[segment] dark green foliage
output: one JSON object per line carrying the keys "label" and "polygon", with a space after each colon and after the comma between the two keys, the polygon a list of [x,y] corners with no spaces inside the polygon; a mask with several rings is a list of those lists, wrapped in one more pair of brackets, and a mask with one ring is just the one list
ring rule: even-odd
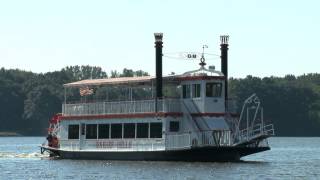
{"label": "dark green foliage", "polygon": [[320,74],[310,74],[297,77],[292,75],[288,75],[283,78],[274,77],[260,78],[249,76],[243,79],[230,79],[230,92],[234,98],[238,100],[238,106],[240,109],[245,99],[255,92],[261,100],[264,108],[265,119],[270,122],[274,122],[277,136],[320,136],[320,88]]}

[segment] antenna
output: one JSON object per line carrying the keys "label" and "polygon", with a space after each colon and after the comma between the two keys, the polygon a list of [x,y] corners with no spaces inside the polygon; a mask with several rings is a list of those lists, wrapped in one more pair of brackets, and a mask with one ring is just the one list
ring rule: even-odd
{"label": "antenna", "polygon": [[202,49],[203,49],[201,56],[199,66],[200,64],[201,68],[204,68],[205,64],[206,66],[204,55],[204,49],[209,47],[207,45],[203,45]]}

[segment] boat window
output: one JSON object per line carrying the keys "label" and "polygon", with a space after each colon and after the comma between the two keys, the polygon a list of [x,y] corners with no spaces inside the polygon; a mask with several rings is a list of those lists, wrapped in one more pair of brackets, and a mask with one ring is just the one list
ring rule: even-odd
{"label": "boat window", "polygon": [[68,139],[79,139],[79,125],[69,125],[68,128]]}
{"label": "boat window", "polygon": [[179,122],[177,121],[171,121],[170,124],[170,128],[169,126],[170,132],[178,132],[179,130]]}
{"label": "boat window", "polygon": [[108,124],[99,124],[98,128],[98,132],[99,136],[98,138],[101,139],[108,139],[109,137],[109,129],[110,125]]}
{"label": "boat window", "polygon": [[149,130],[149,124],[147,123],[137,123],[137,138],[148,138]]}
{"label": "boat window", "polygon": [[183,98],[190,98],[190,85],[189,84],[181,86],[184,88],[182,88],[183,92]]}
{"label": "boat window", "polygon": [[206,86],[206,96],[209,97],[221,97],[222,87],[222,83],[207,83]]}
{"label": "boat window", "polygon": [[122,138],[122,124],[111,124],[111,138],[115,139],[119,139]]}
{"label": "boat window", "polygon": [[193,98],[197,98],[200,97],[201,88],[200,84],[193,84],[192,87],[192,96]]}
{"label": "boat window", "polygon": [[123,129],[124,127],[124,137],[122,138],[135,138],[135,124],[133,123],[125,123]]}
{"label": "boat window", "polygon": [[150,138],[162,138],[162,123],[150,123]]}
{"label": "boat window", "polygon": [[86,139],[97,139],[97,124],[86,124]]}

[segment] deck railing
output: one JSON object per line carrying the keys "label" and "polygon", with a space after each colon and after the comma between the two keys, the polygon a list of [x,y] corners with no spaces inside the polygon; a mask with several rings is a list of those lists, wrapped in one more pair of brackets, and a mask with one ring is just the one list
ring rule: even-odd
{"label": "deck railing", "polygon": [[164,140],[162,139],[143,140],[135,139],[122,139],[118,140],[86,140],[84,147],[84,149],[106,150],[115,151],[147,151],[164,150]]}
{"label": "deck railing", "polygon": [[[62,105],[62,111],[64,115],[91,115],[112,114],[124,114],[129,113],[131,114],[138,113],[155,112],[156,108],[155,104],[155,100],[142,100],[140,101],[130,101],[108,102],[103,102],[87,103],[65,104]],[[162,99],[157,101],[158,112],[181,112],[181,101],[178,99]]]}
{"label": "deck railing", "polygon": [[68,150],[79,150],[80,148],[80,144],[79,140],[59,140],[59,145],[61,149]]}
{"label": "deck railing", "polygon": [[257,138],[267,136],[265,137],[273,136],[275,135],[274,130],[273,124],[264,125],[260,123],[252,127],[244,129],[240,131],[239,132],[236,136],[235,138],[236,140],[235,144],[239,144],[248,142]]}
{"label": "deck railing", "polygon": [[182,134],[166,135],[166,140],[165,145],[166,143],[166,149],[187,149],[191,147],[191,137],[190,133],[184,133]]}
{"label": "deck railing", "polygon": [[98,150],[115,151],[147,151],[164,150],[165,148],[164,140],[162,139],[86,139],[80,144],[79,140],[60,140],[60,148],[64,150],[95,150],[100,151]]}
{"label": "deck railing", "polygon": [[231,144],[231,132],[228,130],[211,130],[209,131],[190,132],[188,133],[176,134],[166,135],[166,149],[182,149],[194,147],[213,146],[230,146]]}
{"label": "deck railing", "polygon": [[87,139],[80,143],[80,140],[60,140],[60,148],[66,150],[89,150],[122,151],[145,151],[166,150],[189,149],[193,147],[216,146],[231,146],[231,138],[229,130],[216,130],[212,131],[192,132],[185,133],[173,134],[166,134],[164,137],[166,138],[150,139]]}

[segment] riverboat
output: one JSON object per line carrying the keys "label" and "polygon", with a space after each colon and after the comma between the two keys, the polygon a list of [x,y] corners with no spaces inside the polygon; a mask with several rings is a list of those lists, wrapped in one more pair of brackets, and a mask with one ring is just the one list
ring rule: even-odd
{"label": "riverboat", "polygon": [[[267,138],[274,135],[273,124],[265,123],[263,117],[263,110],[259,98],[254,94],[246,99],[241,108],[237,108],[236,102],[228,97],[228,45],[229,36],[220,36],[221,44],[221,71],[217,71],[213,66],[206,67],[205,56],[203,51],[200,60],[200,68],[177,75],[162,76],[162,61],[163,33],[155,33],[156,76],[124,77],[97,79],[90,79],[64,84],[65,92],[65,99],[62,105],[62,113],[56,115],[51,119],[46,143],[40,146],[42,152],[48,151],[51,156],[69,159],[127,160],[170,161],[239,161],[242,157],[270,149]],[[73,100],[78,97],[78,101]]]}

